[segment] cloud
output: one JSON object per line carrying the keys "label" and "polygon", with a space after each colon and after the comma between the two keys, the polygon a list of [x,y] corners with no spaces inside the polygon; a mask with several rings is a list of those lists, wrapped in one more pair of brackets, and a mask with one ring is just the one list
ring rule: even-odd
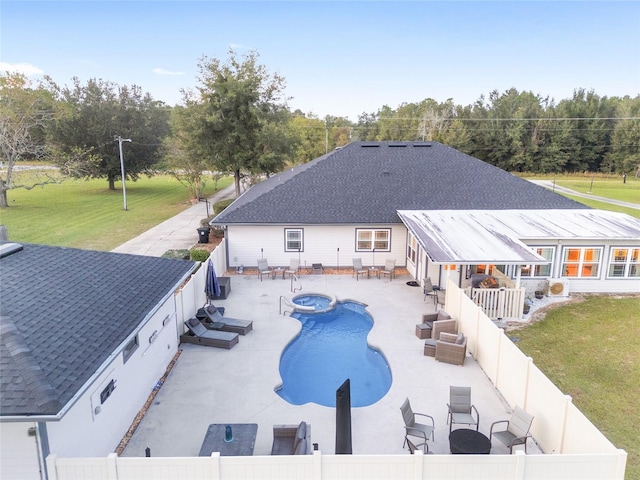
{"label": "cloud", "polygon": [[233,43],[229,44],[229,47],[234,50],[250,50],[251,48],[242,44],[238,44]]}
{"label": "cloud", "polygon": [[0,72],[7,72],[20,73],[26,76],[43,75],[45,71],[28,63],[21,63],[13,64],[4,62],[0,62]]}
{"label": "cloud", "polygon": [[154,67],[153,72],[159,75],[168,76],[180,76],[186,74],[183,72],[176,72],[167,70],[163,68],[155,68]]}

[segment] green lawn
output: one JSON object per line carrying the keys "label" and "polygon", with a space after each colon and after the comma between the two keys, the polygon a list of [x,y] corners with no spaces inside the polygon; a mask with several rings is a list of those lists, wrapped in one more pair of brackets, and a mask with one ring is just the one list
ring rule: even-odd
{"label": "green lawn", "polygon": [[522,351],[533,358],[534,362],[560,390],[572,397],[574,403],[607,437],[616,447],[624,449],[628,454],[626,479],[640,479],[640,436],[637,429],[640,424],[640,411],[637,406],[640,395],[640,297],[617,297],[606,295],[591,295],[580,301],[551,309],[543,320],[511,333],[511,337],[519,337],[517,344]]}
{"label": "green lawn", "polygon": [[628,175],[625,184],[620,177],[605,177],[599,176],[578,178],[566,177],[556,180],[558,185],[574,190],[581,193],[590,194],[622,201],[636,203],[640,203],[640,179]]}
{"label": "green lawn", "polygon": [[[19,242],[34,243],[108,251],[191,206],[187,189],[174,178],[167,174],[150,178],[144,177],[136,182],[127,181],[126,188],[128,210],[124,211],[122,187],[120,183],[116,184],[116,190],[110,192],[106,180],[71,180],[30,190],[16,189],[8,191],[9,208],[0,210],[0,224],[7,225],[9,240]],[[214,193],[213,180],[209,180],[203,194],[209,196]],[[226,178],[219,181],[217,187],[221,189],[231,184],[232,178]]]}

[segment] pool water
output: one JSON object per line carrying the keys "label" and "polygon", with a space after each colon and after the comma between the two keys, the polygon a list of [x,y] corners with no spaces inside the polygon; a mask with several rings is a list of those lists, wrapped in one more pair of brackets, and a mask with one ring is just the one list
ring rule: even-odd
{"label": "pool water", "polygon": [[380,351],[369,346],[367,342],[367,336],[373,325],[373,320],[365,310],[365,306],[355,302],[338,302],[334,309],[321,313],[304,313],[298,312],[291,314],[301,322],[302,328],[300,333],[283,352],[280,362],[280,373],[283,385],[276,391],[283,399],[292,404],[299,405],[310,402],[329,407],[335,407],[336,399],[336,391],[348,377],[351,385],[351,405],[355,407],[368,406],[380,400],[389,390],[392,380],[391,372],[385,357]]}
{"label": "pool water", "polygon": [[322,310],[328,308],[331,302],[331,298],[323,295],[312,294],[310,295],[299,295],[293,298],[293,303],[297,305],[305,306],[314,307],[315,310]]}

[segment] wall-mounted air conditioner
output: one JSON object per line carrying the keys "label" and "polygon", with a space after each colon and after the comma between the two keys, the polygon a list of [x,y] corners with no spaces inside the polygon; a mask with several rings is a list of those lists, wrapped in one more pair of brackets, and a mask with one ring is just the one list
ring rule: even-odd
{"label": "wall-mounted air conditioner", "polygon": [[569,294],[569,281],[566,279],[549,279],[549,297],[568,296]]}

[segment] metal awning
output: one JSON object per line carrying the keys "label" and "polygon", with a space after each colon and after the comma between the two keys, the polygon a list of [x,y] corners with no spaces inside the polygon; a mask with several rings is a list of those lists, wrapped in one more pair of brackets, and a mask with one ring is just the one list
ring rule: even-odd
{"label": "metal awning", "polygon": [[548,264],[548,261],[533,251],[524,241],[545,239],[555,241],[563,239],[583,239],[587,241],[610,239],[623,239],[638,242],[640,238],[640,220],[624,214],[592,209],[577,209],[573,210],[453,210],[439,211],[417,210],[399,210],[397,214],[416,239],[434,264]]}

